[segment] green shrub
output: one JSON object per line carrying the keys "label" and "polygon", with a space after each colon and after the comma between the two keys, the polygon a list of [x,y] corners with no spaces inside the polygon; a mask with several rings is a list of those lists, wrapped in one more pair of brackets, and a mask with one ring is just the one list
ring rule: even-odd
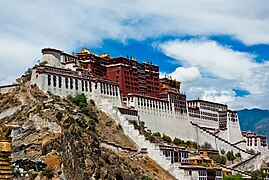
{"label": "green shrub", "polygon": [[176,137],[175,137],[173,141],[174,144],[178,146],[182,145],[182,140]]}
{"label": "green shrub", "polygon": [[236,157],[234,155],[232,149],[230,152],[229,150],[226,154],[227,159],[230,161],[232,161],[236,159]]}
{"label": "green shrub", "polygon": [[82,94],[77,94],[74,98],[72,95],[68,95],[67,98],[69,101],[80,107],[80,108],[88,106],[87,105],[87,98],[84,93],[80,93]]}
{"label": "green shrub", "polygon": [[186,141],[186,146],[189,147],[191,146],[192,142],[190,141]]}
{"label": "green shrub", "polygon": [[222,155],[218,154],[219,155],[210,155],[208,156],[216,162],[220,164],[221,164],[225,165],[227,160],[226,161],[226,157]]}
{"label": "green shrub", "polygon": [[41,172],[41,175],[44,176],[45,176],[50,179],[54,176],[53,173],[53,172],[52,168],[48,167],[46,167],[44,171]]}
{"label": "green shrub", "polygon": [[141,121],[139,122],[140,128],[141,126],[144,130],[145,126],[145,122]]}
{"label": "green shrub", "polygon": [[153,132],[153,136],[160,137],[161,137],[161,134],[159,132],[155,132],[154,134]]}
{"label": "green shrub", "polygon": [[169,143],[173,142],[172,141],[172,139],[168,136],[164,134],[163,134],[162,138],[164,142],[165,141]]}
{"label": "green shrub", "polygon": [[146,176],[142,178],[144,179],[142,180],[152,180],[150,177]]}
{"label": "green shrub", "polygon": [[192,147],[196,149],[200,148],[199,147],[198,143],[194,141],[192,141],[191,144]]}
{"label": "green shrub", "polygon": [[89,107],[82,107],[81,110],[81,112],[87,116],[91,116],[92,109]]}
{"label": "green shrub", "polygon": [[235,154],[235,157],[242,157],[240,153],[241,152],[239,152]]}
{"label": "green shrub", "polygon": [[252,149],[247,149],[247,152],[253,155],[255,154],[255,151]]}
{"label": "green shrub", "polygon": [[235,175],[231,175],[225,176],[224,175],[223,180],[242,180],[243,179],[241,174],[237,174]]}
{"label": "green shrub", "polygon": [[257,171],[253,171],[251,174],[251,179],[254,180],[261,180],[265,179],[266,176],[269,176],[269,174],[263,173],[263,171],[261,170],[255,170]]}

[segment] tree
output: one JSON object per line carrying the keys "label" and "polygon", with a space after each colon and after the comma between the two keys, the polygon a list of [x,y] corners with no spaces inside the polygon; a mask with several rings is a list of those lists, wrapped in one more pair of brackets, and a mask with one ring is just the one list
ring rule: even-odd
{"label": "tree", "polygon": [[175,137],[173,141],[174,144],[179,146],[180,145],[182,144],[182,140],[176,137]]}
{"label": "tree", "polygon": [[88,106],[87,105],[87,98],[84,93],[80,93],[82,94],[77,94],[74,98],[72,95],[68,95],[67,98],[69,101],[75,104],[81,108],[84,107]]}
{"label": "tree", "polygon": [[227,159],[230,161],[232,161],[236,159],[236,157],[234,155],[232,149],[230,152],[229,150],[226,154]]}
{"label": "tree", "polygon": [[240,153],[241,152],[239,152],[235,154],[235,157],[240,157],[238,158],[242,157]]}
{"label": "tree", "polygon": [[222,149],[221,152],[222,155],[226,155],[224,154],[226,153],[224,149]]}
{"label": "tree", "polygon": [[192,147],[196,149],[200,148],[199,147],[198,143],[194,141],[192,141],[191,144]]}
{"label": "tree", "polygon": [[186,146],[188,146],[188,147],[192,144],[191,141],[186,141]]}
{"label": "tree", "polygon": [[265,180],[263,179],[267,176],[269,176],[269,174],[263,173],[263,171],[261,170],[255,170],[257,171],[253,171],[251,175],[251,179],[254,180]]}
{"label": "tree", "polygon": [[154,134],[153,132],[153,136],[160,137],[161,137],[161,134],[159,132],[155,132]]}
{"label": "tree", "polygon": [[226,157],[222,155],[218,154],[216,155],[210,155],[208,156],[216,162],[220,164],[221,164],[225,165],[226,163]]}
{"label": "tree", "polygon": [[165,141],[169,143],[173,142],[172,141],[172,139],[168,136],[164,134],[163,134],[162,138],[164,142]]}

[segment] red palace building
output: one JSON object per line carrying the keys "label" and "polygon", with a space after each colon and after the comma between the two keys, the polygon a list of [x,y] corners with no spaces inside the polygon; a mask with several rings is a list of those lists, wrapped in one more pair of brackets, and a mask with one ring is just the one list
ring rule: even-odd
{"label": "red palace building", "polygon": [[132,58],[128,58],[122,57],[112,58],[106,53],[99,56],[91,53],[85,47],[82,51],[77,53],[76,56],[82,68],[90,70],[92,73],[100,77],[105,78],[112,81],[117,83],[122,94],[123,100],[127,99],[128,94],[137,95],[143,96],[149,98],[157,98],[161,100],[165,100],[175,104],[175,111],[181,113],[187,113],[186,100],[186,95],[180,93],[180,82],[167,77],[160,79],[159,76],[159,67],[150,63],[140,62]]}
{"label": "red palace building", "polygon": [[160,87],[159,68],[157,65],[153,65],[145,62],[141,63],[138,62],[134,59],[130,59],[123,57],[112,58],[106,53],[100,56],[95,55],[91,53],[85,48],[81,51],[76,54],[82,68],[91,70],[94,74],[99,76],[113,81],[118,83],[120,90],[121,88],[123,98],[126,98],[128,93],[140,94],[152,97],[160,97]]}

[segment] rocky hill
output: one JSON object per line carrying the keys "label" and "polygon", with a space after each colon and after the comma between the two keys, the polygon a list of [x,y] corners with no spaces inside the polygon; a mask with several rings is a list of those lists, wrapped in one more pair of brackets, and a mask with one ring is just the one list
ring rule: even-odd
{"label": "rocky hill", "polygon": [[12,133],[13,149],[12,159],[16,179],[78,179],[76,180],[88,179],[174,179],[170,174],[165,171],[145,154],[141,154],[134,143],[128,137],[124,135],[122,128],[113,120],[95,106],[94,101],[73,98],[64,99],[49,93],[45,93],[28,82],[24,82],[10,92],[5,94],[0,94],[0,124],[4,123],[13,129]]}
{"label": "rocky hill", "polygon": [[241,130],[244,131],[252,131],[258,133],[256,134],[266,135],[268,140],[269,138],[269,110],[253,109],[244,109],[238,111],[238,114],[240,121]]}

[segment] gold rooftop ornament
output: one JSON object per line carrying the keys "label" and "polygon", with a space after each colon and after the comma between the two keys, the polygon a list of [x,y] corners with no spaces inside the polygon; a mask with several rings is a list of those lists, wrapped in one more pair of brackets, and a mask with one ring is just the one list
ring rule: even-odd
{"label": "gold rooftop ornament", "polygon": [[12,139],[10,136],[12,129],[4,124],[1,124],[0,127],[0,166],[0,179],[13,179],[13,169],[11,165],[11,161],[12,159],[10,158],[12,151]]}

